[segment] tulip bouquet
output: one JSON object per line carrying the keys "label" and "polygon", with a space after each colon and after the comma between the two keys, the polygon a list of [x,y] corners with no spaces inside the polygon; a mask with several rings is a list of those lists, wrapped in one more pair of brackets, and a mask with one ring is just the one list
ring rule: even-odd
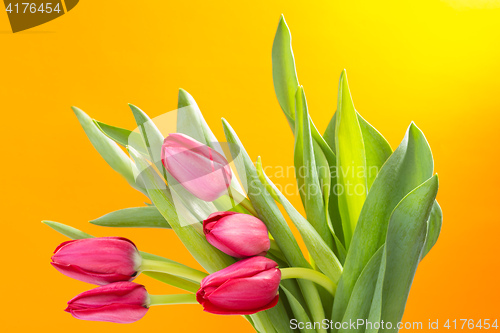
{"label": "tulip bouquet", "polygon": [[[93,224],[109,227],[161,228],[172,230],[205,271],[201,271],[162,257],[139,251],[131,240],[118,237],[95,237],[61,223],[44,221],[48,226],[73,239],[57,246],[51,264],[64,275],[99,286],[79,295],[68,302],[67,312],[80,319],[121,323],[131,323],[143,317],[153,305],[200,303],[206,312],[222,315],[241,315],[259,332],[374,332],[397,331],[397,324],[402,318],[412,281],[418,265],[437,241],[442,221],[441,209],[435,200],[439,180],[433,173],[433,160],[430,148],[422,132],[412,122],[400,144],[394,152],[383,136],[361,117],[354,107],[345,72],[340,76],[337,109],[324,134],[320,134],[310,117],[304,91],[297,78],[288,27],[281,17],[272,49],[273,79],[278,101],[295,136],[294,153],[295,175],[305,214],[301,214],[265,173],[260,157],[254,163],[230,124],[223,119],[225,144],[217,141],[192,97],[184,89],[179,91],[178,110],[153,120],[137,107],[130,105],[138,127],[131,131],[93,120],[78,108],[72,108],[92,144],[112,168],[124,177],[131,186],[144,194],[148,202],[145,206],[119,210],[93,220]],[[150,295],[144,286],[133,281],[140,273],[183,290],[182,294]],[[302,251],[288,224],[295,226],[307,248],[307,254]]]}

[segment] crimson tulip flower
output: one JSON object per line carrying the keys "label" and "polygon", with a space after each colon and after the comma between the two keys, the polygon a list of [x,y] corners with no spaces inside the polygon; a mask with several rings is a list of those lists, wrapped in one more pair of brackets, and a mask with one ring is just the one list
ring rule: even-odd
{"label": "crimson tulip flower", "polygon": [[259,256],[242,260],[208,276],[202,280],[200,288],[196,295],[197,301],[204,307],[204,311],[215,314],[226,315],[248,315],[274,307],[277,303],[279,298],[278,291],[281,278],[281,273],[276,262],[264,257]]}

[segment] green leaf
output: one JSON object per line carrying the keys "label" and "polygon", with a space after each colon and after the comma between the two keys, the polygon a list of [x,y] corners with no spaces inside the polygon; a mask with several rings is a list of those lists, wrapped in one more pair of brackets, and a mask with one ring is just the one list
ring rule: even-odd
{"label": "green leaf", "polygon": [[[312,258],[320,270],[326,275],[336,284],[337,284],[342,273],[342,267],[335,255],[308,220],[305,219],[279,190],[265,174],[263,170],[259,171],[265,176],[265,181],[272,189],[292,221],[299,231],[306,246]],[[260,158],[256,164],[260,169],[261,167]]]}
{"label": "green leaf", "polygon": [[[149,154],[151,160],[162,173],[166,179],[164,172],[164,168],[161,161],[161,148],[163,144],[164,138],[162,134],[158,129],[154,123],[147,114],[137,107],[131,104],[129,104],[133,114],[141,136],[142,136],[143,142]],[[140,151],[140,145],[136,146],[132,145],[126,145],[133,147],[135,150]]]}
{"label": "green leaf", "polygon": [[[269,231],[275,240],[291,266],[309,268],[311,267],[303,255],[287,223],[270,194],[266,191],[265,187],[260,181],[255,166],[234,131],[226,120],[222,119],[225,135],[227,140],[240,177],[248,188],[248,196],[252,203],[260,218],[266,225]],[[306,281],[298,281],[301,288],[308,307],[312,314],[313,319],[319,321],[323,320],[325,316],[318,291],[312,282]]]}
{"label": "green leaf", "polygon": [[412,123],[409,128],[405,137],[399,146],[386,162],[376,178],[364,204],[359,219],[345,263],[342,277],[339,283],[332,317],[334,321],[340,321],[344,314],[356,281],[369,260],[385,242],[388,222],[394,208],[407,194],[432,176],[433,162],[430,148],[422,132]]}
{"label": "green leaf", "polygon": [[283,298],[279,300],[276,306],[265,311],[271,320],[272,323],[277,332],[281,333],[282,332],[293,333],[293,332],[289,325],[290,319],[283,303]]}
{"label": "green leaf", "polygon": [[[363,138],[363,141],[365,148],[366,166],[368,189],[370,189],[378,173],[387,159],[392,154],[392,150],[386,139],[356,111]],[[328,145],[333,149],[335,149],[335,130],[337,113],[335,113],[332,118],[324,134],[324,138]]]}
{"label": "green leaf", "polygon": [[[320,155],[324,159],[320,160],[322,169],[326,167],[327,170],[318,170],[316,166],[316,160],[314,152],[314,146],[312,138],[306,100],[303,88],[299,86],[296,96],[296,109],[295,146],[294,157],[296,176],[307,216],[308,220],[325,242],[329,248],[333,248],[333,239],[330,233],[327,220],[327,212],[325,202],[324,191],[327,199],[330,193],[329,182],[330,181],[328,164],[325,157]],[[323,177],[320,179],[319,175],[324,176],[325,171],[327,172],[327,180]],[[316,151],[321,153],[320,148]],[[323,189],[323,185],[328,188]]]}
{"label": "green leaf", "polygon": [[[311,321],[309,317],[299,301],[294,297],[294,294],[289,291],[282,285],[280,285],[281,288],[286,295],[291,308],[293,312],[296,320],[301,323],[311,323]],[[302,329],[298,329],[303,333],[314,333],[317,331],[313,329],[304,328]]]}
{"label": "green leaf", "polygon": [[146,148],[143,144],[143,141],[140,133],[126,129],[109,125],[99,121],[94,120],[94,122],[103,133],[111,139],[124,147],[128,146],[132,146],[142,153],[147,155],[148,153]]}
{"label": "green leaf", "polygon": [[339,84],[338,101],[338,114],[336,122],[336,145],[338,188],[339,209],[342,220],[346,249],[348,250],[363,204],[366,198],[367,189],[365,148],[364,147],[363,138],[354,106],[352,100],[347,81],[347,77],[344,69],[341,75]]}
{"label": "green leaf", "polygon": [[[370,190],[374,180],[385,162],[392,153],[392,150],[389,144],[381,134],[372,126],[367,122],[357,113],[358,120],[363,137],[363,142],[365,147],[366,167],[368,191]],[[338,202],[330,199],[329,209],[333,227],[340,241],[344,242],[342,228],[338,208]],[[335,150],[335,130],[337,113],[335,113],[332,118],[324,134],[324,139],[330,148]],[[332,184],[337,184],[335,177],[335,172],[332,175]],[[330,197],[336,199],[336,198],[332,193]],[[333,165],[332,169],[336,169],[336,165]]]}
{"label": "green leaf", "polygon": [[392,153],[392,149],[389,144],[383,136],[361,116],[357,114],[362,134],[363,134],[363,140],[365,149],[367,181],[368,185],[368,190],[370,189],[376,177],[383,165]]}
{"label": "green leaf", "polygon": [[428,221],[428,226],[425,246],[422,252],[422,260],[426,256],[437,241],[441,230],[443,216],[442,211],[437,201],[435,201]]}
{"label": "green leaf", "polygon": [[[273,79],[276,96],[292,130],[295,131],[295,113],[294,109],[296,92],[299,84],[296,71],[294,58],[291,43],[291,34],[282,14],[279,22],[272,49],[272,61]],[[329,211],[330,222],[338,240],[342,243],[344,238],[342,228],[342,224],[338,208],[338,201],[337,196],[332,185],[329,193],[325,198],[326,207]],[[322,150],[328,162],[330,168],[335,168],[336,164],[336,157],[309,117],[312,137]],[[315,156],[317,165],[321,165],[321,155],[316,151]],[[331,184],[337,184],[336,175],[332,175]],[[299,187],[302,185],[302,180],[298,177]]]}
{"label": "green leaf", "polygon": [[[162,282],[176,287],[185,290],[195,293],[199,288],[199,284],[176,276],[165,273],[153,272],[143,272],[143,274],[151,277]],[[94,238],[94,236],[81,231],[75,228],[65,225],[61,223],[50,221],[42,221],[42,222],[63,235],[71,239],[79,239]],[[141,255],[144,259],[158,260],[175,263],[181,265],[183,265],[171,260],[155,255],[140,251]]]}
{"label": "green leaf", "polygon": [[235,161],[238,173],[243,183],[247,184],[248,190],[248,196],[259,215],[266,224],[270,232],[291,265],[296,266],[310,268],[309,264],[304,257],[292,233],[279,209],[260,181],[255,167],[236,134],[224,118],[222,119],[225,135],[232,153]]}
{"label": "green leaf", "polygon": [[143,207],[127,208],[115,211],[107,214],[94,220],[90,221],[90,223],[101,226],[112,227],[158,228],[170,228],[170,226],[163,216],[160,213],[156,207],[152,206]]}
{"label": "green leaf", "polygon": [[[382,307],[382,302],[383,282],[386,266],[386,258],[388,257],[383,254],[382,253],[382,257],[379,271],[378,276],[376,279],[376,285],[367,322],[373,323],[380,322]],[[367,327],[365,333],[378,333],[378,328],[373,327]]]}
{"label": "green leaf", "polygon": [[105,135],[101,131],[90,117],[83,111],[76,107],[71,107],[86,134],[97,151],[112,168],[114,170],[124,177],[127,182],[134,188],[144,193],[146,192],[141,186],[136,183],[134,175],[133,164],[129,158],[121,148],[118,145]]}
{"label": "green leaf", "polygon": [[217,142],[217,140],[207,124],[197,104],[192,96],[188,92],[183,89],[179,89],[178,98],[177,132],[187,135],[204,144],[211,146],[211,144]]}
{"label": "green leaf", "polygon": [[[363,270],[360,276],[356,282],[355,286],[344,316],[341,322],[355,322],[359,319],[367,319],[370,312],[372,301],[377,283],[377,279],[379,274],[381,261],[383,256],[384,248],[383,245],[373,256]],[[364,327],[360,326],[358,329],[340,329],[339,332],[364,332]]]}
{"label": "green leaf", "polygon": [[[438,189],[438,178],[436,174],[405,197],[394,210],[390,219],[384,253],[386,266],[383,282],[381,320],[387,323],[391,322],[393,328],[401,321],[410,289],[420,258],[425,241],[427,230],[427,221],[430,215]],[[378,332],[391,332],[394,330],[382,329]]]}
{"label": "green leaf", "polygon": [[295,63],[291,43],[291,37],[290,32],[282,14],[279,22],[272,48],[272,63],[273,81],[276,95],[280,105],[293,131],[295,111],[294,110],[296,90],[299,84],[295,68]]}
{"label": "green leaf", "polygon": [[58,222],[50,221],[42,221],[42,222],[63,235],[71,239],[82,239],[93,238],[95,237],[91,235],[72,227]]}
{"label": "green leaf", "polygon": [[228,256],[209,244],[203,234],[201,224],[197,223],[192,225],[182,225],[179,220],[176,209],[172,201],[169,198],[171,194],[158,183],[158,175],[135,149],[128,147],[130,155],[134,160],[140,170],[144,170],[141,174],[144,182],[148,190],[148,193],[152,201],[159,211],[168,222],[179,238],[189,251],[194,258],[210,273],[220,270],[234,263],[234,259]]}

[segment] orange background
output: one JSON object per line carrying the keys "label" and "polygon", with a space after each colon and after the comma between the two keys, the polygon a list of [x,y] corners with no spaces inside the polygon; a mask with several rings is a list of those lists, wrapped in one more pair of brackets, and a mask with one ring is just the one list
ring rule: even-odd
{"label": "orange background", "polygon": [[[445,213],[442,234],[435,248],[419,267],[405,314],[404,321],[498,318],[500,313],[498,188],[500,84],[500,3],[496,1],[330,1],[221,2],[199,1],[110,1],[82,0],[75,9],[58,19],[25,32],[11,34],[6,14],[0,11],[1,66],[0,93],[2,120],[2,276],[2,331],[86,332],[90,330],[113,332],[134,332],[146,329],[174,332],[252,332],[250,327],[241,317],[225,317],[205,314],[198,305],[154,307],[143,320],[131,325],[86,322],[74,319],[63,311],[67,300],[90,286],[58,274],[49,264],[52,251],[65,238],[40,223],[43,218],[66,223],[98,236],[119,235],[132,238],[141,249],[198,267],[171,231],[110,229],[89,225],[87,221],[118,209],[143,205],[144,197],[132,189],[106,165],[90,144],[69,107],[74,104],[103,122],[133,129],[135,125],[126,103],[134,103],[154,117],[176,108],[177,89],[182,86],[194,96],[215,133],[223,140],[220,118],[225,117],[237,131],[252,158],[262,155],[264,164],[275,166],[293,165],[293,137],[274,95],[271,72],[271,48],[280,13],[284,14],[291,29],[300,83],[305,87],[312,117],[322,132],[336,107],[337,82],[341,70],[346,67],[356,109],[396,147],[412,119],[424,131],[432,148],[441,183],[438,199]],[[137,281],[146,284],[151,293],[172,293],[178,291],[141,275]],[[296,195],[292,203],[299,205],[300,200]]]}

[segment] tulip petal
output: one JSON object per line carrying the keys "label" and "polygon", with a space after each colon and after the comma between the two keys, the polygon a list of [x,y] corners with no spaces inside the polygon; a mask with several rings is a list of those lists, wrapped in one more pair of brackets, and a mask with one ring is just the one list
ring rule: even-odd
{"label": "tulip petal", "polygon": [[131,281],[136,278],[134,274],[134,276],[112,273],[102,274],[104,273],[95,273],[84,270],[78,266],[72,265],[66,265],[53,262],[50,264],[55,268],[61,273],[71,278],[81,281],[93,284],[100,285],[105,285],[113,282],[126,281]]}
{"label": "tulip petal", "polygon": [[100,321],[104,321],[118,323],[129,323],[134,322],[142,318],[148,309],[149,296],[143,285],[130,282],[119,282],[95,288],[79,294],[68,302],[68,306],[65,311],[70,313],[76,318],[85,320]]}
{"label": "tulip petal", "polygon": [[131,282],[116,282],[86,291],[76,296],[68,302],[68,306],[72,309],[79,309],[89,307],[101,306],[115,303],[145,306],[147,302],[147,293],[143,285]]}
{"label": "tulip petal", "polygon": [[268,304],[258,309],[241,310],[229,309],[225,309],[217,306],[209,302],[202,303],[205,312],[220,315],[248,315],[252,314],[272,308],[277,304],[279,299],[279,295],[276,295],[274,299]]}
{"label": "tulip petal", "polygon": [[161,152],[161,157],[163,164],[167,170],[173,177],[190,192],[197,197],[206,201],[213,201],[222,195],[228,189],[232,177],[232,173],[227,161],[221,154],[209,147],[183,134],[177,133],[169,135],[164,141]]}
{"label": "tulip petal", "polygon": [[278,269],[274,269],[263,272],[249,278],[233,279],[229,280],[222,285],[210,294],[204,296],[211,303],[222,308],[241,310],[246,310],[260,308],[271,302],[277,294],[280,281],[280,275]]}
{"label": "tulip petal", "polygon": [[148,308],[142,306],[134,305],[111,304],[98,308],[72,310],[68,310],[75,318],[84,320],[99,321],[118,323],[132,323],[141,319],[148,312]]}
{"label": "tulip petal", "polygon": [[211,227],[210,233],[207,236],[207,240],[221,251],[238,258],[242,258],[254,256],[269,250],[270,244],[267,228],[263,222],[253,216],[245,214],[236,214],[221,219],[215,224],[211,226],[209,224],[204,230]]}
{"label": "tulip petal", "polygon": [[273,260],[263,257],[254,257],[242,260],[231,265],[204,278],[201,283],[201,287],[204,288],[210,286],[219,286],[223,283],[230,279],[250,277],[255,275],[263,271],[270,269],[276,268],[278,265]]}

